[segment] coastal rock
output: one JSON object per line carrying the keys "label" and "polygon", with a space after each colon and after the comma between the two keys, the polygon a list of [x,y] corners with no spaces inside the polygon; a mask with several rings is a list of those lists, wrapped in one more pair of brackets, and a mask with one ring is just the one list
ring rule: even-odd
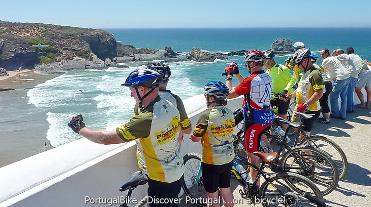
{"label": "coastal rock", "polygon": [[7,69],[2,68],[0,68],[0,76],[8,76],[9,75],[6,70]]}
{"label": "coastal rock", "polygon": [[10,70],[22,68],[33,68],[37,63],[46,64],[68,60],[78,57],[88,60],[91,53],[95,54],[99,59],[104,60],[107,58],[113,59],[117,53],[117,44],[112,34],[102,30],[62,26],[48,24],[30,23],[22,23],[0,22],[0,37],[2,44],[0,55],[0,66]]}
{"label": "coastal rock", "polygon": [[228,53],[228,56],[234,56],[235,55],[240,56],[244,56],[246,52],[246,50],[240,50],[236,51],[232,51]]}
{"label": "coastal rock", "polygon": [[167,57],[172,58],[176,58],[177,57],[177,53],[173,51],[174,50],[170,47],[165,47],[165,51],[164,56]]}
{"label": "coastal rock", "polygon": [[193,60],[199,62],[212,62],[216,59],[226,59],[227,55],[226,54],[218,53],[213,53],[203,50],[202,50],[198,48],[193,48],[190,54],[189,54],[187,58],[190,60]]}
{"label": "coastal rock", "polygon": [[277,54],[288,54],[294,52],[295,50],[293,46],[293,44],[291,40],[283,38],[284,39],[279,39],[275,40],[272,44],[272,50]]}

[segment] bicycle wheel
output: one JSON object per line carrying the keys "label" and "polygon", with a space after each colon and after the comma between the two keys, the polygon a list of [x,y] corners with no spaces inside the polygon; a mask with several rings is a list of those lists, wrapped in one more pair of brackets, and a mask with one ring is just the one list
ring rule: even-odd
{"label": "bicycle wheel", "polygon": [[313,147],[297,147],[293,148],[287,152],[282,156],[282,161],[281,166],[283,171],[288,172],[293,172],[305,176],[314,182],[323,195],[327,195],[331,192],[337,187],[338,183],[339,176],[337,168],[335,164],[325,151],[324,153],[322,150],[311,148]]}
{"label": "bicycle wheel", "polygon": [[196,206],[206,206],[206,205],[205,201],[207,197],[207,193],[204,188],[202,180],[201,159],[199,155],[191,153],[185,155],[183,159],[184,163],[185,170],[184,177],[184,181],[182,185],[182,187],[186,195],[189,196],[190,203],[194,204]]}
{"label": "bicycle wheel", "polygon": [[335,142],[328,138],[323,136],[317,135],[312,135],[304,140],[301,144],[304,145],[309,145],[315,148],[318,148],[328,153],[330,157],[335,163],[339,172],[339,179],[343,179],[346,176],[348,168],[348,163],[347,158],[341,147],[336,144]]}
{"label": "bicycle wheel", "polygon": [[297,174],[291,173],[280,173],[269,178],[261,185],[260,190],[260,198],[263,206],[267,207],[274,206],[320,206],[324,206],[323,198],[322,194],[315,184],[307,178],[303,176]]}

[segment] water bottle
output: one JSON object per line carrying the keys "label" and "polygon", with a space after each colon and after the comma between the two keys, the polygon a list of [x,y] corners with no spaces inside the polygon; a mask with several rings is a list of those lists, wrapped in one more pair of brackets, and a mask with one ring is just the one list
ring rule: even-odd
{"label": "water bottle", "polygon": [[238,173],[245,182],[245,183],[249,183],[250,178],[247,172],[243,166],[234,160],[233,159],[232,167],[234,170],[238,172]]}

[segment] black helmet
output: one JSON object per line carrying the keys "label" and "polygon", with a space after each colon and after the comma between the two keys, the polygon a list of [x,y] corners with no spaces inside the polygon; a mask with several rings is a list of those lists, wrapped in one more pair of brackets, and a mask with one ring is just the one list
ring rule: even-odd
{"label": "black helmet", "polygon": [[137,69],[133,71],[129,74],[129,75],[125,81],[125,83],[121,84],[122,86],[135,87],[140,86],[144,86],[150,88],[154,88],[158,86],[158,81],[160,74],[157,72],[153,70],[147,69]]}
{"label": "black helmet", "polygon": [[295,64],[299,64],[303,59],[307,58],[311,58],[311,51],[309,49],[303,48],[302,49],[298,49],[294,54],[293,57],[293,61]]}
{"label": "black helmet", "polygon": [[269,50],[264,51],[265,59],[273,59],[275,55],[275,54],[272,49],[267,49]]}
{"label": "black helmet", "polygon": [[160,82],[168,82],[171,75],[171,71],[169,66],[162,63],[156,63],[154,62],[147,66],[148,70],[149,69],[156,71],[160,74],[159,79]]}

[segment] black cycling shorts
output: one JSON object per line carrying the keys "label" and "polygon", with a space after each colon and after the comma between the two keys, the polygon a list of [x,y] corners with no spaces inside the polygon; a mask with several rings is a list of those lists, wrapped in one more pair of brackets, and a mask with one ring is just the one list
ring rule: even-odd
{"label": "black cycling shorts", "polygon": [[209,193],[213,193],[219,190],[217,189],[220,188],[229,188],[230,186],[231,172],[232,162],[222,165],[214,165],[203,163],[202,164],[202,179],[204,186],[205,190]]}
{"label": "black cycling shorts", "polygon": [[286,115],[289,107],[290,102],[288,100],[287,102],[279,99],[280,98],[273,98],[271,101],[271,106],[273,107],[277,107],[278,111],[278,114],[281,115]]}
{"label": "black cycling shorts", "polygon": [[[170,198],[177,199],[181,190],[182,183],[184,182],[184,178],[183,175],[180,179],[174,182],[170,183],[161,182],[149,179],[148,182],[148,195],[154,202],[155,198],[157,201],[161,199],[168,198]],[[153,202],[151,202],[149,204],[150,207],[178,207],[179,205],[180,204],[174,203]],[[168,199],[166,200],[170,200],[172,199]]]}

